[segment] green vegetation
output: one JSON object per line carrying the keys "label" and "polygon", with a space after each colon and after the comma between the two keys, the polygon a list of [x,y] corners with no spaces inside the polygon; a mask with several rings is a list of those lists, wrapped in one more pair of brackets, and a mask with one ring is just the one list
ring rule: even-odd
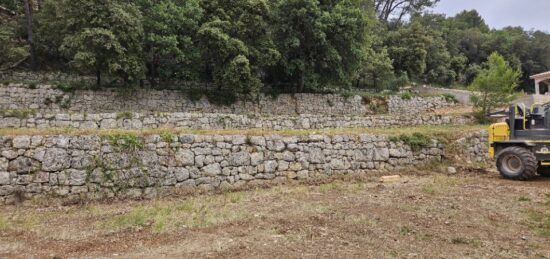
{"label": "green vegetation", "polygon": [[[519,27],[509,27],[498,30],[489,28],[481,16],[474,10],[462,12],[452,17],[425,11],[438,0],[333,0],[238,0],[234,1],[212,0],[109,1],[97,0],[88,1],[50,0],[41,1],[32,12],[34,22],[28,27],[22,21],[26,18],[22,2],[0,0],[3,10],[0,14],[0,70],[9,69],[32,68],[25,58],[35,62],[38,70],[70,72],[96,76],[98,86],[127,88],[140,86],[165,87],[188,90],[195,99],[207,94],[214,103],[230,104],[239,99],[253,99],[260,92],[272,93],[299,92],[341,93],[356,90],[376,92],[394,91],[411,83],[426,83],[444,86],[470,85],[485,68],[483,63],[495,52],[499,53],[514,67],[521,68],[520,86],[523,90],[532,91],[532,84],[527,76],[550,69],[550,34],[539,31],[527,31]],[[69,86],[62,83],[59,88],[68,91],[78,87],[91,87],[84,84]],[[29,33],[34,31],[34,41],[25,40]]]}
{"label": "green vegetation", "polygon": [[550,212],[547,207],[550,207],[550,203],[547,203],[547,205],[546,210],[531,210],[527,213],[529,221],[528,222],[530,228],[537,232],[540,235],[544,237],[550,237]]}
{"label": "green vegetation", "polygon": [[402,142],[410,146],[413,150],[414,151],[418,151],[428,146],[432,143],[432,138],[422,133],[418,132],[416,132],[411,135],[405,134],[396,137],[392,137],[389,139],[393,142]]}
{"label": "green vegetation", "polygon": [[469,239],[461,237],[456,237],[458,238],[454,238],[450,241],[454,244],[461,244],[470,246],[474,248],[479,248],[482,246],[482,242],[480,240],[476,239]]}
{"label": "green vegetation", "polygon": [[144,145],[142,141],[138,136],[126,133],[118,133],[114,134],[104,135],[103,138],[108,141],[116,148],[120,151],[129,152],[134,152],[143,149]]}
{"label": "green vegetation", "polygon": [[124,119],[133,119],[133,113],[131,112],[120,112],[116,113],[116,118],[117,120]]}
{"label": "green vegetation", "polygon": [[459,102],[454,95],[446,93],[444,93],[443,95],[442,93],[442,97],[444,97],[447,102],[457,103]]}
{"label": "green vegetation", "polygon": [[209,197],[200,200],[195,198],[169,205],[165,205],[155,204],[151,206],[142,206],[134,208],[129,212],[122,215],[116,216],[104,222],[103,226],[110,229],[123,230],[127,229],[138,230],[150,227],[155,232],[173,231],[178,229],[187,228],[202,228],[214,225],[242,220],[252,217],[248,212],[240,210],[236,208],[232,208],[232,204],[239,204],[244,198],[244,193],[227,193],[221,196]]}
{"label": "green vegetation", "polygon": [[37,112],[35,110],[31,109],[0,109],[0,116],[5,117],[15,117],[20,119],[24,119],[29,118],[29,116],[33,115]]}
{"label": "green vegetation", "polygon": [[162,132],[159,134],[162,140],[167,143],[172,143],[174,141],[175,137],[176,136],[172,133],[167,131],[163,132]]}
{"label": "green vegetation", "polygon": [[155,135],[159,135],[165,132],[170,132],[175,135],[182,134],[211,135],[247,135],[254,136],[271,135],[294,136],[305,136],[313,134],[336,135],[348,134],[350,135],[367,134],[391,136],[393,141],[401,141],[399,137],[416,132],[426,136],[437,138],[442,141],[456,139],[463,137],[464,134],[478,131],[483,129],[487,129],[488,125],[454,125],[436,126],[431,125],[427,126],[407,127],[375,128],[350,128],[328,129],[298,130],[282,130],[250,129],[245,130],[241,129],[228,129],[210,130],[188,129],[175,129],[171,128],[157,129],[128,130],[120,129],[78,129],[60,128],[38,129],[12,128],[0,128],[0,135],[8,135],[12,136],[23,135],[40,135],[44,136],[53,135],[66,135],[70,136],[87,135],[93,135],[106,136],[105,139],[110,140],[108,136],[119,135],[144,136]]}
{"label": "green vegetation", "polygon": [[482,122],[487,122],[486,116],[493,108],[502,106],[508,104],[513,99],[516,87],[521,73],[519,69],[514,69],[505,61],[504,57],[497,53],[493,53],[486,64],[486,69],[481,70],[478,76],[474,80],[470,87],[474,91],[478,92],[478,95],[473,95],[472,100],[478,111],[478,119]]}

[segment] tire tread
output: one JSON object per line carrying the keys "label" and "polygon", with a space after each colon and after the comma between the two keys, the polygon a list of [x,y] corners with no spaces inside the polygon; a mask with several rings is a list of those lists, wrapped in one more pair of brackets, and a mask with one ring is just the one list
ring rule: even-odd
{"label": "tire tread", "polygon": [[[497,167],[502,176],[509,179],[515,180],[519,180],[524,181],[529,180],[537,176],[538,170],[538,162],[535,155],[527,149],[523,147],[519,147],[515,146],[516,147],[510,147],[506,148],[500,152],[497,156]],[[525,170],[520,174],[516,176],[512,176],[504,174],[500,164],[500,156],[504,153],[509,153],[513,153],[520,157],[524,163]]]}

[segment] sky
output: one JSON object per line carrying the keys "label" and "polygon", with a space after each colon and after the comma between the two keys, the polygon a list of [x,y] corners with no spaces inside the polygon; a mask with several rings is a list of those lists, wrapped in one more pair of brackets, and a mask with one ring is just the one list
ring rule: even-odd
{"label": "sky", "polygon": [[437,13],[444,13],[449,16],[453,16],[463,10],[467,10],[476,9],[491,27],[499,29],[508,26],[521,26],[528,30],[532,29],[550,32],[550,0],[441,0],[439,4],[432,10]]}

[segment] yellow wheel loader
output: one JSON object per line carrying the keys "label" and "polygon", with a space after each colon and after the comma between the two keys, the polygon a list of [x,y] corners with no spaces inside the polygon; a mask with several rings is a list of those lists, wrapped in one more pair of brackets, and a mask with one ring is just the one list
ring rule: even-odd
{"label": "yellow wheel loader", "polygon": [[501,175],[507,179],[520,180],[529,180],[539,175],[546,176],[550,176],[550,103],[546,104],[536,104],[529,108],[522,104],[512,105],[508,111],[489,114],[493,118],[505,118],[505,122],[496,123],[490,126],[489,135],[489,153],[491,157],[496,159],[496,165]]}

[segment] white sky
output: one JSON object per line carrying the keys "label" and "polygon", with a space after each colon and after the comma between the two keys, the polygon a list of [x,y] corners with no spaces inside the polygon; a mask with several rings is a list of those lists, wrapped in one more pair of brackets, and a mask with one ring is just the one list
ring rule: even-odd
{"label": "white sky", "polygon": [[476,9],[490,26],[494,28],[502,28],[508,26],[521,26],[528,30],[532,29],[550,32],[550,0],[441,0],[439,4],[432,10],[437,13],[444,13],[449,16],[453,16],[463,10],[467,10]]}

